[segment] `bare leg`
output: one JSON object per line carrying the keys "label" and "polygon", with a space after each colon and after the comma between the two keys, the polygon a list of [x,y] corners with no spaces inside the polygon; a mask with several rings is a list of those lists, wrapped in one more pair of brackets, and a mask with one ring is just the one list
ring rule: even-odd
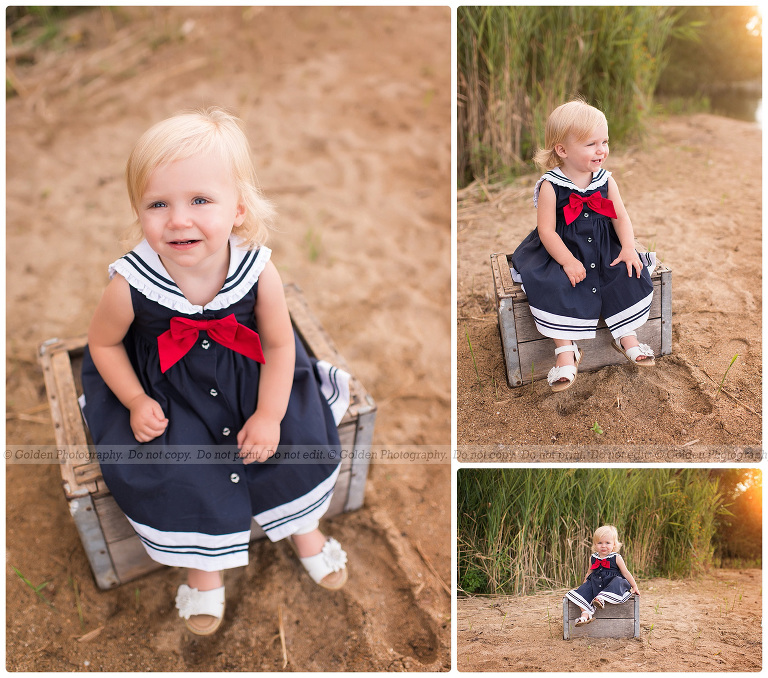
{"label": "bare leg", "polygon": [[188,568],[188,587],[202,591],[212,590],[222,586],[222,579],[220,571],[210,572]]}
{"label": "bare leg", "polygon": [[308,557],[320,553],[325,543],[326,538],[318,528],[306,534],[296,534],[292,535],[299,557]]}

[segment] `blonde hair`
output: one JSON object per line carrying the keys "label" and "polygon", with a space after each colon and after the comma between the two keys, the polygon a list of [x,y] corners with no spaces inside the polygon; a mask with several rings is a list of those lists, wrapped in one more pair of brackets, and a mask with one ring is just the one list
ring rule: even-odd
{"label": "blonde hair", "polygon": [[550,170],[563,165],[563,160],[555,150],[556,146],[565,142],[571,134],[579,141],[584,139],[601,124],[608,124],[605,115],[598,109],[588,104],[580,98],[561,105],[554,110],[548,117],[545,128],[545,141],[544,148],[538,150],[533,158],[536,165],[543,170]]}
{"label": "blonde hair", "polygon": [[136,219],[124,238],[124,243],[132,247],[143,237],[138,216],[140,201],[152,173],[157,167],[200,154],[216,154],[230,166],[234,183],[240,199],[247,210],[242,225],[233,229],[233,233],[242,239],[244,248],[253,249],[265,243],[275,214],[272,204],[263,197],[258,185],[247,139],[241,127],[241,121],[221,108],[211,107],[175,115],[154,125],[141,136],[131,152],[126,167],[126,180],[130,203]]}
{"label": "blonde hair", "polygon": [[596,529],[593,535],[592,543],[593,549],[598,541],[605,538],[611,538],[614,544],[614,551],[619,552],[621,548],[622,544],[618,539],[618,532],[616,527],[612,525],[605,525]]}

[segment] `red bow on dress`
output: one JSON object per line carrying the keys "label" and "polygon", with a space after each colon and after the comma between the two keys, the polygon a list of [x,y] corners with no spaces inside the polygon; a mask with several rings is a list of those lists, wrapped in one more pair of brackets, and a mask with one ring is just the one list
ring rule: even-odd
{"label": "red bow on dress", "polygon": [[569,200],[569,204],[563,208],[566,224],[572,223],[578,216],[584,204],[594,211],[605,216],[616,218],[617,216],[612,201],[601,197],[599,193],[595,193],[588,197],[583,197],[575,193],[571,193]]}
{"label": "red bow on dress", "polygon": [[610,561],[607,559],[602,559],[604,560],[597,559],[594,564],[592,564],[590,569],[597,569],[601,566],[607,569],[610,569]]}
{"label": "red bow on dress", "polygon": [[170,329],[157,337],[161,370],[163,373],[188,353],[197,339],[200,330],[206,331],[211,339],[224,346],[261,363],[265,362],[260,340],[258,333],[237,322],[234,313],[222,319],[200,320],[194,320],[182,317],[173,317],[170,321]]}

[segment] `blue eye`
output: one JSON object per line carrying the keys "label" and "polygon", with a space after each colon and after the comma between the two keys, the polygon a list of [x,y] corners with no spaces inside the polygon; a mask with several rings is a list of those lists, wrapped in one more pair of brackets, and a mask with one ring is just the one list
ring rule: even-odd
{"label": "blue eye", "polygon": [[210,201],[204,198],[198,197],[193,200],[193,204],[199,205],[202,204],[206,204]]}
{"label": "blue eye", "polygon": [[152,202],[149,206],[150,209],[163,207],[167,206],[165,205],[167,204],[161,201]]}

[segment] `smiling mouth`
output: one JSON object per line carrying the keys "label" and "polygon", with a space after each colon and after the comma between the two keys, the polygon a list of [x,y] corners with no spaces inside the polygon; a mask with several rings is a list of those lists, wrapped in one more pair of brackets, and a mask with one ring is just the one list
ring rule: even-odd
{"label": "smiling mouth", "polygon": [[201,240],[192,239],[190,240],[181,240],[169,241],[168,244],[169,247],[177,251],[185,251],[194,248]]}

